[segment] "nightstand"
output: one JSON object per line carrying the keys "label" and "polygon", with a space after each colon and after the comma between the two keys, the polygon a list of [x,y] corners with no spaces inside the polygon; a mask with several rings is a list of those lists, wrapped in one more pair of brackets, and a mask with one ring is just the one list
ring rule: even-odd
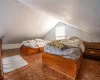
{"label": "nightstand", "polygon": [[85,48],[84,57],[94,59],[100,60],[100,43],[94,42],[84,42]]}

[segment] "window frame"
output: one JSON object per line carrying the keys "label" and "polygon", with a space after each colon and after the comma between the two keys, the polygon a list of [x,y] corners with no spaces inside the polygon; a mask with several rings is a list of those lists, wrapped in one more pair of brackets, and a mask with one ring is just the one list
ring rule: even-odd
{"label": "window frame", "polygon": [[[61,25],[62,26],[56,26],[55,34],[56,34],[56,40],[61,40],[60,39],[61,36],[62,37],[63,37],[65,38],[61,38],[62,39],[65,39],[66,37],[65,28],[64,24],[63,26]],[[57,33],[60,33],[58,32],[57,32],[57,27],[60,28],[58,27],[64,27],[64,36],[63,34],[59,35]],[[60,34],[62,32],[61,30]],[[59,28],[58,30],[59,31]],[[58,39],[57,39],[57,38],[58,38]]]}

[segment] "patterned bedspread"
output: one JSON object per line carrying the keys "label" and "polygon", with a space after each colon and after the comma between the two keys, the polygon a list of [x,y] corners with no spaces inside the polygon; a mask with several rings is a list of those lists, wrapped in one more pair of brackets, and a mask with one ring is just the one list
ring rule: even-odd
{"label": "patterned bedspread", "polygon": [[81,49],[79,48],[71,48],[63,49],[63,50],[53,47],[54,46],[45,45],[44,50],[44,52],[48,52],[48,53],[60,56],[63,56],[65,58],[69,58],[75,60],[79,58],[82,53]]}

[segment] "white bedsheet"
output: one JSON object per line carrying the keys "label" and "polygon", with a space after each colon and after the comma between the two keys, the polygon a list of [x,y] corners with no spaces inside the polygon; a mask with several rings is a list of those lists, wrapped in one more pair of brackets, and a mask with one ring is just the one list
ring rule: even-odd
{"label": "white bedsheet", "polygon": [[29,47],[34,48],[44,47],[47,43],[47,41],[40,39],[33,39],[35,40],[30,40],[24,41],[23,40],[22,45]]}
{"label": "white bedsheet", "polygon": [[45,45],[44,50],[44,52],[48,52],[48,53],[56,55],[61,56],[65,58],[69,58],[75,60],[79,58],[82,53],[82,51],[78,48],[70,48],[62,50],[54,47],[53,46]]}

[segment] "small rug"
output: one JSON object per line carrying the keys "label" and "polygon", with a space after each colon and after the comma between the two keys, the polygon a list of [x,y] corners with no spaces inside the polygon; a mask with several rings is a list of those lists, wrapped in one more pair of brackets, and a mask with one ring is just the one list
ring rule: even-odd
{"label": "small rug", "polygon": [[17,55],[15,56],[7,57],[3,58],[3,72],[6,73],[10,72],[17,69],[25,66],[29,64],[19,55]]}

